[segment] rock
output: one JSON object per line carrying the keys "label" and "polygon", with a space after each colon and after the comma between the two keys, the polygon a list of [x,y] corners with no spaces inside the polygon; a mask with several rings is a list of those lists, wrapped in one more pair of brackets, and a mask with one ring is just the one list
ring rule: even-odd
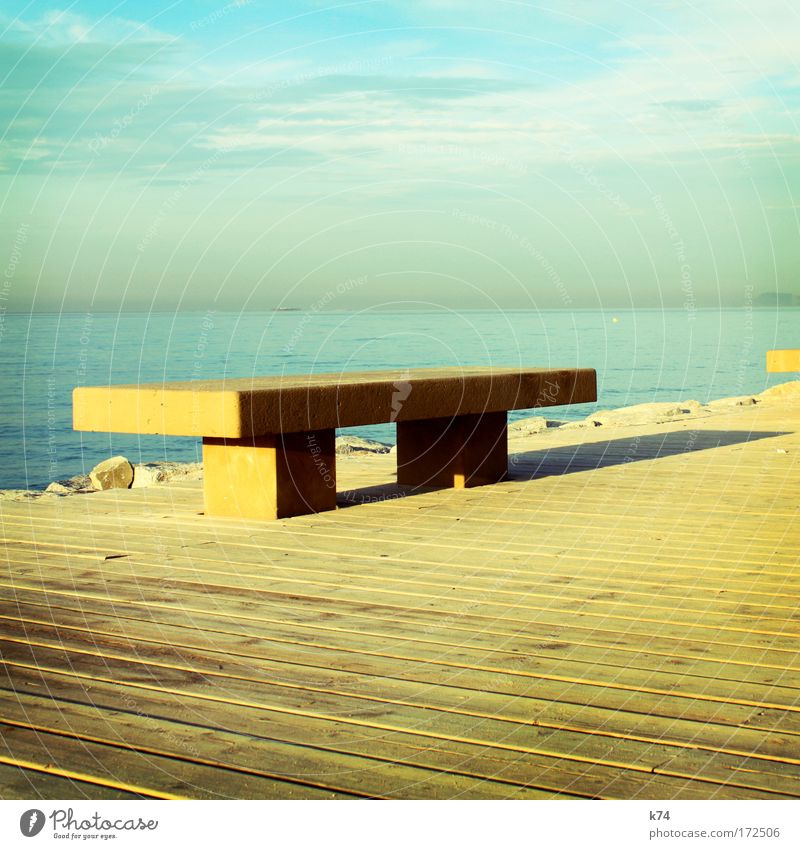
{"label": "rock", "polygon": [[567,430],[578,429],[582,428],[600,426],[600,422],[590,419],[585,420],[563,422],[560,426],[560,429]]}
{"label": "rock", "polygon": [[509,423],[508,428],[509,432],[516,431],[522,431],[528,433],[537,433],[547,429],[547,418],[539,416],[536,417],[529,417]]}
{"label": "rock", "polygon": [[131,488],[139,488],[163,483],[166,479],[166,472],[161,468],[161,464],[157,463],[150,463],[146,464],[138,464],[133,466],[133,478]]}
{"label": "rock", "polygon": [[545,431],[548,426],[548,422],[546,418],[542,417],[531,417],[509,423],[508,428],[508,434],[510,438],[521,437],[537,434]]}
{"label": "rock", "polygon": [[0,490],[0,501],[20,501],[39,498],[45,496],[45,492],[40,490],[5,489],[7,490]]}
{"label": "rock", "polygon": [[614,410],[600,411],[587,417],[586,421],[601,425],[631,426],[665,422],[698,415],[704,413],[704,407],[699,402],[692,400],[677,403],[673,402],[654,402],[635,405]]}
{"label": "rock", "polygon": [[61,496],[94,492],[95,490],[89,475],[79,475],[68,479],[55,481],[48,485],[45,492]]}
{"label": "rock", "polygon": [[155,485],[162,485],[177,479],[184,480],[198,480],[202,478],[202,463],[181,463],[164,461],[144,464],[138,464],[133,467],[133,478],[132,487],[137,488]]}
{"label": "rock", "polygon": [[106,490],[114,488],[129,488],[133,480],[133,468],[128,460],[121,456],[115,456],[104,461],[93,468],[89,475],[92,485],[99,490]]}
{"label": "rock", "polygon": [[61,496],[62,495],[70,495],[75,491],[73,487],[69,486],[69,480],[65,480],[63,481],[57,481],[51,482],[46,488],[44,492]]}
{"label": "rock", "polygon": [[346,455],[366,453],[389,453],[391,446],[377,441],[353,436],[337,437],[335,441],[337,455]]}
{"label": "rock", "polygon": [[519,438],[542,433],[549,429],[554,429],[564,426],[568,422],[557,420],[551,420],[544,417],[537,416],[523,419],[509,423],[508,428],[508,434],[509,438]]}
{"label": "rock", "polygon": [[751,406],[759,403],[758,398],[751,396],[736,396],[734,397],[726,398],[709,401],[706,407],[712,410],[731,407],[742,406]]}
{"label": "rock", "polygon": [[768,389],[759,394],[758,399],[764,401],[788,398],[796,398],[800,399],[800,381],[791,381],[779,384]]}

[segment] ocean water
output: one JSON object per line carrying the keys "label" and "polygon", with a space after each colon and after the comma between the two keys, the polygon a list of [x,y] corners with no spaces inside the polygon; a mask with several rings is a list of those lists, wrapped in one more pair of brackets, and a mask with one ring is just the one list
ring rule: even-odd
{"label": "ocean water", "polygon": [[[577,419],[595,410],[652,401],[695,399],[702,402],[715,398],[758,392],[793,375],[766,375],[763,364],[766,349],[800,346],[800,308],[723,310],[547,311],[316,312],[208,313],[92,313],[0,315],[0,488],[42,488],[52,481],[85,472],[108,455],[123,454],[133,462],[200,460],[200,442],[191,438],[81,433],[71,430],[71,393],[74,386],[368,369],[455,365],[496,365],[544,367],[594,367],[598,373],[598,404],[548,409],[548,418]],[[381,425],[348,431],[389,442],[394,440],[393,426]],[[517,410],[510,418],[521,418],[527,413]]]}

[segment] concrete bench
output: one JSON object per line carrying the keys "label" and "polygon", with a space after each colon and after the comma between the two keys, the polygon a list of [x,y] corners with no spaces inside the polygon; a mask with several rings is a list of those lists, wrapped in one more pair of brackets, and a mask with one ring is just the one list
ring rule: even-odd
{"label": "concrete bench", "polygon": [[772,350],[767,352],[766,362],[767,372],[773,373],[780,372],[800,372],[800,349],[786,349],[784,350]]}
{"label": "concrete bench", "polygon": [[507,475],[507,411],[596,401],[596,374],[590,369],[453,368],[254,378],[75,388],[73,395],[73,421],[75,430],[202,437],[206,514],[266,519],[282,518],[336,508],[335,428],[397,422],[398,483],[411,486],[466,487],[497,482]]}

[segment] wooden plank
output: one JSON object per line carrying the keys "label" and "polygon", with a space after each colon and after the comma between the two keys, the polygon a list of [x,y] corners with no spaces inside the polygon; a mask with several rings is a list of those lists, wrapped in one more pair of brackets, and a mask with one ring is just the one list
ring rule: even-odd
{"label": "wooden plank", "polygon": [[[370,614],[359,608],[356,613],[338,602],[334,605],[303,604],[306,614],[300,619],[298,609],[291,615],[284,615],[271,604],[262,621],[278,624],[302,625],[318,632],[380,633],[384,642],[387,638],[443,646],[469,646],[490,651],[496,638],[501,638],[506,650],[522,651],[529,657],[557,657],[559,663],[571,657],[594,666],[615,666],[660,669],[667,659],[668,666],[685,674],[717,679],[758,680],[737,667],[749,665],[762,669],[761,681],[771,688],[779,681],[781,687],[796,687],[797,646],[790,641],[783,660],[770,644],[746,643],[734,644],[724,652],[724,660],[733,668],[719,669],[716,656],[702,649],[701,639],[693,644],[684,637],[658,640],[651,632],[652,652],[643,652],[635,633],[620,631],[612,636],[591,630],[581,632],[574,627],[554,631],[549,625],[507,616],[502,620],[478,607],[457,608],[445,620],[435,611],[422,609],[418,612],[376,609]],[[137,575],[125,582],[117,572],[111,592],[117,603],[126,600],[120,591],[124,585],[131,584],[134,602],[147,582]],[[63,584],[68,597],[85,600],[90,586],[83,575],[84,593],[72,592],[70,582]],[[99,583],[93,598],[102,602],[104,584]],[[192,608],[196,614],[203,614],[204,602],[199,599]],[[33,587],[26,599],[36,604],[38,587]],[[153,587],[161,594],[166,587],[162,581]],[[248,609],[245,603],[239,610],[247,621]],[[22,585],[16,584],[17,597],[21,598]],[[13,610],[13,601],[9,600],[4,609]],[[45,604],[60,604],[52,596]],[[328,624],[318,625],[321,615]],[[201,600],[207,590],[198,589]],[[234,616],[236,608],[229,606],[228,611]],[[166,607],[156,601],[155,607]],[[51,589],[58,589],[51,580]],[[219,596],[214,606],[219,607]]]}
{"label": "wooden plank", "polygon": [[[493,691],[512,696],[527,695],[574,704],[584,703],[615,710],[637,709],[653,715],[738,724],[752,728],[797,730],[797,716],[782,709],[762,707],[752,712],[745,706],[735,706],[724,700],[716,703],[707,699],[689,705],[681,694],[655,694],[604,685],[602,675],[594,683],[543,675],[531,659],[522,667],[520,654],[495,655],[493,666],[482,656],[477,658],[465,653],[420,650],[388,653],[369,648],[364,644],[334,633],[321,641],[307,641],[295,632],[243,622],[236,631],[209,627],[207,632],[198,629],[203,624],[193,615],[190,627],[183,626],[182,647],[203,649],[205,638],[221,652],[227,644],[233,656],[256,657],[271,661],[325,669],[334,668],[360,676],[380,675],[427,684],[450,684],[480,691]],[[147,622],[124,616],[120,624],[123,633],[152,631],[156,644],[168,628],[163,621]],[[104,622],[120,617],[119,604],[107,613]],[[88,627],[85,609],[83,622],[89,632],[103,629]],[[62,617],[69,612],[56,607]],[[552,645],[555,657],[558,643]]]}
{"label": "wooden plank", "polygon": [[[40,504],[40,519],[50,515],[68,523],[82,524],[89,530],[105,527],[112,523],[133,530],[140,524],[154,521],[166,538],[192,530],[204,536],[223,538],[241,536],[244,530],[258,538],[269,539],[269,529],[273,527],[279,537],[316,533],[323,526],[327,533],[361,533],[363,538],[377,523],[388,540],[394,534],[409,535],[418,522],[429,522],[428,527],[438,533],[461,528],[462,539],[467,527],[480,532],[480,536],[492,538],[491,528],[501,529],[508,541],[521,546],[536,532],[537,546],[556,535],[563,549],[574,543],[573,534],[580,540],[591,529],[606,536],[612,544],[629,546],[640,538],[638,547],[646,553],[650,544],[647,538],[653,536],[655,549],[662,548],[665,533],[671,540],[691,537],[692,531],[677,532],[675,538],[652,522],[636,522],[621,509],[616,521],[606,525],[563,511],[557,522],[541,520],[538,511],[526,508],[523,512],[508,503],[490,518],[484,511],[465,510],[464,504],[451,505],[443,492],[439,501],[422,503],[417,496],[405,500],[414,503],[399,513],[388,503],[364,505],[306,519],[296,518],[289,522],[271,525],[234,522],[215,522],[207,517],[200,522],[193,516],[160,518],[137,505],[133,514],[125,513],[122,505],[105,514],[98,510],[90,517],[80,512],[71,513],[61,507],[49,513],[48,505]],[[758,526],[769,535],[762,538],[753,536],[753,529],[736,524],[725,526],[707,521],[701,527],[710,531],[709,538],[697,540],[697,553],[688,545],[682,556],[689,560],[701,560],[705,552],[713,552],[713,540],[741,549],[780,556],[775,550],[776,539],[800,540],[800,535],[781,518],[764,509]],[[20,517],[5,516],[4,527],[18,526]],[[502,539],[500,529],[494,533]],[[125,514],[124,526],[119,524]]]}
{"label": "wooden plank", "polygon": [[[322,539],[319,524],[278,534],[253,534],[211,533],[201,528],[188,539],[192,526],[160,528],[156,539],[144,534],[145,520],[141,520],[141,533],[136,533],[139,522],[106,520],[88,528],[80,521],[60,518],[58,529],[40,532],[24,522],[5,522],[2,546],[12,552],[27,546],[48,548],[61,553],[73,552],[103,558],[110,554],[163,553],[170,545],[199,561],[226,565],[232,562],[262,566],[266,558],[283,559],[287,552],[301,555],[292,561],[301,563],[311,555],[325,556],[352,570],[363,563],[363,572],[375,574],[370,564],[382,560],[381,576],[393,567],[400,569],[417,568],[432,564],[455,573],[505,574],[507,570],[497,559],[512,559],[530,575],[549,575],[563,563],[573,576],[579,565],[581,575],[596,576],[606,584],[622,569],[626,585],[634,586],[657,578],[668,579],[679,587],[681,574],[688,572],[698,581],[710,575],[716,588],[736,589],[739,580],[749,587],[765,578],[780,578],[779,586],[793,592],[800,589],[800,580],[787,549],[784,565],[773,552],[748,556],[748,541],[741,540],[739,557],[718,556],[715,563],[708,563],[713,550],[674,554],[662,539],[652,544],[617,542],[606,551],[605,538],[597,533],[593,550],[587,538],[581,546],[569,539],[538,539],[535,545],[526,543],[521,530],[502,529],[497,536],[481,533],[464,552],[463,535],[470,527],[457,518],[446,524],[436,517],[422,516],[413,534],[400,531],[385,533],[361,522],[351,530],[340,523],[326,527]],[[794,539],[777,528],[777,541],[790,547]],[[435,531],[435,539],[420,538],[421,530]],[[81,543],[75,543],[70,531],[81,532]],[[643,579],[642,566],[649,567]],[[463,527],[460,539],[456,528]],[[610,576],[609,564],[615,567]]]}
{"label": "wooden plank", "polygon": [[1,720],[2,732],[0,743],[0,757],[7,765],[16,765],[146,796],[164,799],[196,798],[200,799],[251,798],[344,798],[343,794],[318,789],[312,786],[290,781],[277,781],[251,775],[243,776],[230,769],[222,769],[131,749],[112,741],[97,742],[73,737],[56,729],[40,729],[16,725]]}
{"label": "wooden plank", "polygon": [[[144,650],[139,646],[139,656],[106,650],[95,651],[75,646],[74,638],[65,646],[43,643],[4,643],[5,664],[27,663],[30,656],[47,663],[48,667],[90,671],[102,660],[102,669],[116,669],[129,681],[159,681],[159,686],[182,688],[200,679],[242,699],[251,699],[254,693],[287,710],[298,710],[310,698],[330,715],[367,716],[381,723],[388,717],[409,717],[413,727],[437,726],[437,711],[448,727],[469,728],[476,719],[484,729],[497,726],[498,732],[523,738],[528,724],[555,732],[573,732],[598,738],[628,739],[650,744],[751,754],[755,758],[789,764],[794,762],[789,744],[781,737],[744,728],[716,727],[708,722],[695,723],[680,719],[659,720],[634,701],[630,716],[572,704],[562,706],[531,696],[514,698],[472,691],[459,696],[457,689],[426,686],[424,699],[410,697],[414,687],[391,679],[374,680],[372,691],[365,693],[357,686],[335,683],[347,678],[329,670],[316,674],[305,668],[302,680],[296,683],[285,671],[277,677],[261,670],[262,663],[240,664],[228,659],[223,673],[218,664],[195,656],[189,661],[165,661],[152,658],[168,655],[164,648]],[[519,726],[508,731],[507,724]]]}
{"label": "wooden plank", "polygon": [[[422,587],[364,588],[356,582],[316,582],[291,577],[258,583],[254,576],[210,576],[146,564],[126,557],[110,560],[93,568],[82,564],[78,570],[53,557],[45,563],[40,557],[16,567],[25,572],[15,584],[21,588],[38,589],[46,578],[53,589],[72,593],[78,575],[82,587],[96,595],[107,594],[110,588],[132,585],[138,590],[148,587],[156,600],[167,590],[185,597],[214,595],[226,599],[272,604],[294,602],[333,612],[369,605],[377,615],[386,618],[398,611],[433,612],[456,617],[466,608],[496,619],[515,621],[521,625],[534,619],[540,622],[562,621],[566,614],[575,622],[614,623],[619,631],[644,624],[662,633],[685,634],[708,641],[712,635],[728,642],[756,644],[759,639],[770,638],[771,645],[792,650],[796,645],[800,625],[794,612],[778,615],[755,604],[740,605],[736,613],[715,611],[712,607],[693,606],[690,600],[680,605],[621,602],[613,592],[584,595],[568,595],[564,592],[514,593],[497,588],[488,599],[478,590],[443,589]],[[8,582],[0,581],[0,587],[11,587]]]}
{"label": "wooden plank", "polygon": [[62,800],[98,799],[107,800],[130,800],[146,798],[140,795],[109,787],[19,766],[15,766],[0,762],[0,800],[30,800],[39,799]]}
{"label": "wooden plank", "polygon": [[[606,673],[613,675],[613,683],[604,683],[608,689],[640,691],[642,677],[649,681],[647,691],[654,695],[670,694],[697,697],[710,701],[730,701],[753,706],[791,706],[797,689],[780,684],[783,675],[778,671],[763,685],[737,681],[732,684],[683,673],[679,662],[643,675],[629,659],[610,662],[587,650],[573,660],[563,657],[564,643],[550,641],[551,653],[544,652],[536,634],[529,638],[525,632],[498,640],[499,634],[483,629],[471,635],[454,629],[447,619],[427,623],[423,631],[416,622],[404,622],[396,610],[375,611],[371,617],[361,606],[364,622],[355,627],[330,620],[331,611],[313,607],[306,610],[298,597],[288,600],[298,605],[290,612],[254,609],[246,600],[226,599],[224,609],[219,609],[220,595],[212,589],[198,590],[193,594],[168,582],[157,583],[152,589],[158,591],[158,596],[142,601],[143,580],[139,577],[127,582],[117,577],[112,594],[104,583],[98,583],[92,596],[90,583],[82,578],[82,591],[54,589],[51,578],[48,594],[75,599],[107,600],[115,604],[129,602],[160,610],[172,610],[180,600],[184,615],[205,616],[218,620],[267,624],[271,635],[281,639],[314,643],[332,641],[346,648],[364,649],[377,640],[383,649],[378,653],[419,659],[438,657],[457,666],[474,666],[490,670],[519,669],[523,660],[531,666],[523,673],[538,680],[568,680],[574,683],[604,682]],[[796,659],[796,642],[790,640],[788,647]],[[758,653],[759,644],[751,642],[748,649]],[[216,599],[211,609],[208,604],[208,597]],[[478,651],[479,662],[470,661]],[[457,617],[460,611],[456,607],[452,614]]]}
{"label": "wooden plank", "polygon": [[[291,644],[289,657],[301,662],[297,653],[300,645],[336,652],[343,669],[355,660],[351,655],[361,655],[360,649],[350,646],[337,648],[335,635],[326,645],[324,633],[312,639],[297,628],[293,641],[283,630],[272,628],[269,619],[262,624],[231,619],[226,629],[224,622],[199,612],[189,620],[165,610],[158,612],[118,601],[107,604],[100,600],[82,601],[79,608],[35,594],[18,592],[15,599],[0,599],[3,610],[19,612],[2,614],[3,622],[20,623],[22,627],[41,625],[113,636],[127,636],[135,629],[136,638],[159,641],[168,638],[173,645],[219,651],[224,650],[245,656],[256,656],[270,648],[265,657],[275,657],[284,651],[284,643]],[[691,654],[692,644],[687,647],[676,641],[659,640],[651,634],[646,650],[636,635],[620,633],[603,641],[598,637],[591,639],[584,633],[562,627],[555,631],[526,629],[525,637],[532,641],[524,653],[532,660],[540,657],[581,660],[605,667],[619,666],[653,672],[676,668],[690,676],[725,681],[762,683],[770,686],[778,681],[785,687],[798,687],[798,667],[787,665],[786,656],[769,649],[754,650],[747,647],[726,650],[722,656]],[[486,622],[466,613],[467,624],[462,627],[449,622],[451,629],[468,631],[477,629],[502,639],[519,635],[495,627],[487,629]],[[424,682],[424,661],[416,657],[410,664]],[[417,631],[424,634],[431,623],[417,622]],[[393,653],[384,659],[401,660],[397,653]],[[437,668],[437,675],[446,675],[446,668]],[[372,655],[364,654],[361,663],[368,662]],[[599,649],[598,654],[586,653],[585,649]],[[485,682],[476,685],[479,690],[486,686]],[[477,623],[471,630],[468,621]],[[464,679],[463,670],[457,674]]]}
{"label": "wooden plank", "polygon": [[[696,556],[677,554],[658,537],[651,547],[618,542],[616,550],[591,552],[587,544],[586,529],[576,529],[575,539],[553,533],[544,534],[535,545],[526,544],[523,534],[536,533],[538,529],[509,528],[505,543],[500,539],[494,543],[490,535],[478,534],[474,539],[476,553],[486,553],[486,559],[462,555],[472,549],[447,538],[448,532],[453,536],[462,523],[456,518],[436,524],[440,518],[430,513],[424,518],[435,523],[417,529],[416,536],[393,536],[402,532],[382,533],[368,526],[358,534],[345,525],[333,526],[317,521],[306,527],[295,527],[283,534],[269,535],[239,531],[239,537],[203,528],[159,526],[159,535],[148,542],[143,533],[145,521],[127,521],[122,527],[118,520],[106,519],[83,531],[84,545],[69,543],[63,532],[80,527],[80,521],[62,519],[64,531],[36,531],[22,524],[5,523],[5,537],[10,544],[30,542],[79,551],[93,545],[104,548],[103,554],[147,550],[164,551],[170,544],[203,557],[201,546],[224,549],[224,556],[245,559],[256,553],[260,562],[267,556],[284,556],[284,552],[347,558],[353,562],[390,558],[399,562],[422,565],[451,561],[451,566],[496,570],[492,562],[497,555],[516,558],[550,557],[554,554],[584,563],[587,570],[608,575],[608,564],[648,565],[654,574],[670,574],[673,569],[695,568],[703,563],[703,549]],[[705,572],[736,578],[739,571],[752,580],[755,567],[785,579],[782,583],[791,587],[797,584],[797,577],[790,568],[790,552],[795,536],[776,526],[772,533],[773,545],[785,545],[787,554],[783,560],[773,554],[734,558],[721,555],[719,565],[707,562],[711,552],[705,555]],[[429,541],[419,535],[425,530],[437,535]],[[742,540],[743,554],[747,554],[747,542]],[[464,534],[472,530],[465,524]],[[604,536],[598,535],[601,546]]]}
{"label": "wooden plank", "polygon": [[[726,704],[722,708],[695,701],[688,705],[668,696],[659,700],[643,698],[619,699],[609,706],[601,694],[593,698],[586,685],[551,682],[549,688],[506,685],[500,676],[482,676],[482,689],[469,681],[409,680],[378,666],[368,675],[337,666],[329,655],[318,654],[316,663],[302,663],[296,655],[288,663],[253,652],[243,656],[216,648],[179,646],[154,639],[148,640],[72,630],[25,625],[0,638],[3,656],[12,657],[18,645],[65,651],[127,663],[147,663],[168,670],[202,674],[209,677],[261,683],[268,685],[382,703],[416,707],[480,718],[490,717],[557,728],[564,721],[593,733],[624,733],[638,728],[651,735],[723,745],[736,738],[764,744],[769,738],[763,726],[753,735],[753,725],[758,723],[753,711]],[[800,718],[784,712],[781,733],[800,735]],[[771,708],[776,717],[779,709]]]}
{"label": "wooden plank", "polygon": [[[242,728],[234,732],[211,721],[207,711],[195,712],[179,722],[173,718],[176,712],[173,705],[168,719],[158,714],[164,703],[146,699],[140,692],[121,697],[118,689],[94,685],[85,690],[50,680],[55,692],[45,697],[17,691],[12,693],[0,692],[1,722],[34,727],[44,733],[53,729],[73,740],[100,742],[109,747],[160,755],[219,767],[218,780],[230,792],[236,792],[236,783],[229,780],[228,771],[238,775],[285,780],[301,786],[292,788],[292,794],[309,792],[312,797],[325,788],[340,794],[367,797],[382,796],[396,798],[553,798],[554,794],[510,782],[481,780],[469,775],[448,774],[441,771],[399,764],[367,757],[261,737]],[[54,697],[65,692],[69,694],[68,701]],[[96,704],[98,698],[105,700],[102,708]],[[281,783],[279,797],[285,789]]]}
{"label": "wooden plank", "polygon": [[[303,593],[302,610],[310,610],[309,619],[323,617],[327,621],[347,623],[347,627],[358,629],[365,622],[387,619],[404,622],[429,634],[444,627],[467,634],[478,632],[507,637],[521,636],[544,641],[554,638],[556,628],[560,639],[586,645],[596,643],[602,649],[638,653],[642,651],[641,634],[650,637],[647,648],[655,655],[690,661],[697,659],[738,664],[747,660],[739,654],[749,645],[758,650],[757,666],[767,669],[774,667],[786,671],[796,668],[797,650],[792,639],[781,641],[753,634],[743,639],[720,632],[715,633],[713,642],[709,642],[708,631],[670,631],[671,623],[667,618],[667,630],[643,628],[635,622],[617,624],[615,628],[604,622],[593,624],[574,617],[553,621],[555,604],[536,614],[520,610],[518,605],[508,605],[503,615],[487,603],[477,604],[468,597],[442,621],[440,609],[429,604],[413,607],[387,606],[386,599],[374,603],[369,613],[325,592],[325,584],[317,585],[309,580],[308,586],[317,592],[313,599],[309,588]],[[77,589],[72,576],[79,574],[89,577],[90,572],[71,569],[59,559],[46,566],[37,560],[26,565],[17,564],[18,576],[17,591],[27,585],[33,593],[46,589],[40,582],[46,569],[60,582],[59,587],[69,592]],[[148,573],[139,569],[136,558],[126,558],[125,568],[115,567],[112,561],[107,569],[96,567],[91,573],[96,581],[110,581],[107,589],[113,595],[113,584],[137,575],[146,577]],[[187,574],[176,570],[169,574],[198,580],[201,585],[218,584],[224,586],[228,578],[210,573]],[[544,585],[559,594],[562,581],[555,577]],[[272,599],[268,610],[272,616],[284,607],[278,599]],[[256,587],[282,588],[269,583],[268,572],[266,579],[252,581]],[[513,585],[508,578],[510,572],[494,580],[502,586]],[[192,592],[192,586],[182,581],[170,585]],[[171,581],[171,577],[159,573],[154,565],[152,575]],[[231,595],[241,595],[241,588],[234,587]],[[714,677],[724,675],[718,668]],[[717,647],[723,650],[715,653],[710,650]]]}
{"label": "wooden plank", "polygon": [[424,711],[420,713],[410,708],[389,711],[384,704],[368,709],[349,710],[341,697],[315,697],[312,708],[305,699],[249,686],[242,688],[228,681],[223,691],[201,676],[176,687],[174,680],[161,683],[164,676],[163,668],[155,675],[142,669],[134,674],[132,666],[123,670],[118,661],[108,661],[103,677],[91,673],[93,666],[77,655],[70,658],[70,669],[57,669],[49,664],[57,661],[56,654],[48,650],[36,649],[29,663],[21,665],[19,661],[5,661],[9,668],[28,669],[28,676],[39,669],[48,677],[58,674],[112,683],[118,679],[131,686],[152,692],[169,691],[186,697],[199,696],[208,701],[250,707],[296,717],[304,721],[312,719],[342,722],[356,729],[368,728],[385,732],[407,732],[433,740],[469,743],[500,751],[512,751],[524,755],[547,755],[620,767],[659,772],[677,777],[703,777],[730,784],[731,770],[745,765],[752,773],[746,780],[751,788],[792,795],[800,790],[797,767],[787,758],[735,751],[717,751],[709,758],[709,750],[702,746],[678,746],[634,738],[600,737],[567,729],[558,730],[520,725],[512,730],[507,724],[492,720],[459,719],[449,714],[444,721],[436,712]]}
{"label": "wooden plank", "polygon": [[[475,793],[492,793],[492,784],[501,785],[510,796],[518,785],[534,793],[537,787],[547,788],[543,792],[595,798],[741,798],[776,798],[771,792],[737,784],[737,776],[731,775],[728,782],[706,779],[675,778],[655,772],[606,766],[575,758],[571,760],[492,749],[459,741],[437,741],[417,735],[412,731],[397,733],[361,726],[356,733],[342,722],[274,713],[245,705],[228,705],[223,702],[209,703],[193,695],[150,692],[123,683],[84,682],[74,677],[57,675],[45,678],[51,697],[77,704],[86,703],[114,718],[119,710],[159,722],[183,723],[196,728],[222,730],[260,740],[277,740],[303,746],[311,750],[358,756],[380,764],[409,764],[445,775],[463,776],[475,780]],[[438,793],[435,788],[426,789],[426,793]]]}
{"label": "wooden plank", "polygon": [[[482,548],[478,543],[467,552],[453,545],[450,550],[413,544],[395,547],[390,540],[362,541],[356,553],[347,552],[353,541],[328,539],[313,546],[296,540],[240,543],[202,539],[175,546],[178,552],[169,556],[176,569],[224,577],[234,571],[240,575],[245,568],[255,580],[266,580],[275,570],[319,582],[321,576],[346,583],[350,579],[383,586],[452,587],[480,592],[493,588],[509,594],[537,596],[546,588],[550,597],[554,583],[563,594],[615,593],[617,597],[633,603],[644,598],[666,603],[683,602],[689,594],[695,602],[712,603],[722,611],[732,606],[741,612],[749,604],[764,610],[793,612],[800,592],[800,577],[782,569],[767,569],[765,562],[748,564],[738,578],[732,569],[706,567],[674,561],[654,562],[644,576],[636,559],[629,563],[621,553],[617,558],[587,559],[564,551],[532,555],[510,550]],[[152,541],[116,532],[110,528],[94,538],[87,532],[81,545],[66,543],[61,531],[51,535],[11,536],[0,542],[1,556],[22,566],[43,559],[69,559],[77,565],[83,560],[88,566],[118,557],[156,567],[165,554],[165,540]],[[614,562],[613,571],[604,564]]]}
{"label": "wooden plank", "polygon": [[[631,533],[631,528],[620,534],[615,545],[630,559],[644,564],[651,558],[655,565],[679,562],[698,563],[714,552],[707,549],[717,535],[724,534],[728,541],[740,540],[739,549],[745,553],[752,549],[757,559],[766,555],[769,561],[789,565],[788,547],[782,557],[780,550],[775,555],[775,543],[788,545],[797,540],[797,533],[791,531],[791,524],[774,518],[760,523],[761,535],[772,544],[772,551],[755,548],[751,529],[733,526],[726,532],[719,527],[709,528],[708,540],[694,554],[688,545],[677,559],[675,552],[676,539],[668,550],[663,540],[670,537],[668,531],[652,527],[643,528],[641,533],[653,536],[653,541],[642,540],[637,544]],[[447,541],[446,534],[463,527],[462,534],[475,533],[477,543],[486,538],[489,548],[493,537],[486,522],[477,522],[466,512],[440,506],[404,515],[408,521],[393,523],[387,532],[375,531],[369,523],[359,531],[363,539],[371,530],[374,543],[392,542],[393,535],[399,535],[398,541],[416,535],[418,541],[409,541],[412,549],[422,546],[439,549],[463,550],[464,544]],[[157,527],[165,544],[176,538],[185,544],[188,535],[231,540],[238,534],[240,539],[244,533],[260,543],[315,535],[319,543],[321,528],[335,540],[336,535],[356,535],[353,509],[345,511],[338,511],[335,524],[324,521],[321,514],[312,520],[294,519],[284,534],[271,537],[258,530],[232,522],[223,527],[183,524],[149,517],[150,527]],[[568,553],[577,545],[576,555],[584,551],[591,560],[590,550],[586,545],[586,537],[590,524],[577,525],[573,516],[572,525],[564,522],[542,526],[533,521],[527,512],[522,522],[515,522],[504,513],[498,515],[497,528],[505,529],[508,548],[522,553],[532,547],[545,553],[556,545],[558,550]],[[83,524],[89,533],[114,526],[128,534],[128,540],[135,540],[138,527],[147,525],[147,517],[127,518],[122,526],[120,516],[98,518],[90,522],[79,516],[74,519],[61,515],[57,518],[67,523]],[[745,566],[753,561],[753,556],[726,557],[722,551],[719,569],[740,563]],[[368,505],[354,509],[369,511],[367,519],[383,521],[383,505]],[[599,562],[611,562],[616,552],[613,547],[607,552],[595,548],[595,555]],[[616,535],[615,525],[596,528],[601,545],[605,536]],[[437,534],[436,540],[422,541],[421,534],[426,530]],[[414,530],[411,521],[417,513],[425,523]],[[21,525],[10,519],[3,524],[10,530]],[[350,515],[350,525],[339,517],[339,512]],[[536,534],[536,546],[525,542]]]}

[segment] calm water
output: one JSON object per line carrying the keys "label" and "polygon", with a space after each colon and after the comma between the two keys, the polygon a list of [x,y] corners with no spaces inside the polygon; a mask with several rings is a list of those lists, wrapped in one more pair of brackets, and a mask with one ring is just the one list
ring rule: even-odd
{"label": "calm water", "polygon": [[[131,314],[0,315],[0,362],[3,400],[0,416],[0,488],[37,488],[87,470],[109,455],[124,454],[133,462],[199,459],[199,440],[136,435],[75,433],[71,429],[71,390],[83,385],[418,366],[473,365],[585,366],[597,368],[600,409],[656,400],[700,400],[757,392],[792,376],[764,374],[764,351],[774,347],[797,347],[800,342],[800,309],[723,311],[650,310],[631,312],[569,311],[463,312],[334,312]],[[551,418],[583,418],[595,405],[550,409]],[[393,442],[393,428],[388,425],[357,429],[352,432]]]}

